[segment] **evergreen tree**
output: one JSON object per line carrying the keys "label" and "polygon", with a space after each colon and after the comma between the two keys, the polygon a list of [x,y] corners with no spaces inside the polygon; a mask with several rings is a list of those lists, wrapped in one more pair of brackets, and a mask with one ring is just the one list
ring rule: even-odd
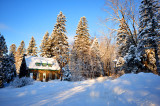
{"label": "evergreen tree", "polygon": [[[3,35],[2,36],[0,32],[0,73],[1,81],[1,85],[0,86],[3,86],[3,83],[6,79],[6,71],[4,67],[5,66],[4,63],[5,65],[4,59],[5,61],[5,56],[8,54],[5,54],[9,51],[8,50],[5,40],[5,39]],[[7,67],[6,66],[6,68],[7,68]]]}
{"label": "evergreen tree", "polygon": [[22,40],[19,47],[18,47],[17,51],[19,51],[21,55],[25,54],[26,50],[25,48],[25,44],[23,40]]}
{"label": "evergreen tree", "polygon": [[11,80],[13,80],[14,77],[16,77],[16,69],[15,62],[15,58],[13,53],[10,53],[8,57],[9,57],[10,64],[11,68],[10,66],[12,74]]}
{"label": "evergreen tree", "polygon": [[47,52],[46,46],[48,42],[49,35],[48,31],[47,31],[44,36],[42,42],[40,46],[40,54],[41,52],[40,56],[45,57],[46,56],[46,52]]}
{"label": "evergreen tree", "polygon": [[126,68],[125,71],[127,73],[134,72],[134,73],[138,72],[138,69],[140,65],[140,59],[136,53],[137,53],[137,47],[134,46],[136,45],[131,45],[126,56],[124,58],[126,67],[124,68]]}
{"label": "evergreen tree", "polygon": [[17,50],[15,57],[16,65],[16,69],[18,75],[19,73],[19,72],[21,64],[23,57],[23,56],[25,53],[25,44],[23,40],[22,40],[20,45]]}
{"label": "evergreen tree", "polygon": [[2,62],[2,70],[4,78],[4,81],[9,83],[9,82],[13,80],[13,79],[16,75],[16,71],[15,64],[13,63],[15,63],[14,59],[14,55],[12,53],[9,55],[5,55]]}
{"label": "evergreen tree", "polygon": [[101,61],[100,56],[99,46],[97,38],[95,37],[92,43],[91,48],[90,55],[91,59],[90,63],[91,61],[90,65],[91,63],[91,71],[92,77],[98,77],[103,75],[104,74],[103,71],[102,65]]}
{"label": "evergreen tree", "polygon": [[159,62],[158,53],[158,41],[160,38],[159,39],[160,34],[159,33],[158,20],[157,16],[158,18],[158,13],[160,6],[159,8],[158,1],[156,0],[142,0],[140,8],[140,18],[139,33],[138,40],[139,38],[138,45],[138,53],[139,53],[141,57],[141,60],[144,64],[145,60],[146,62],[148,61],[147,52],[149,50],[154,49],[156,61],[157,70],[160,72]]}
{"label": "evergreen tree", "polygon": [[3,57],[3,55],[7,53],[8,51],[7,45],[6,44],[5,39],[3,35],[2,36],[0,32],[0,62]]}
{"label": "evergreen tree", "polygon": [[122,57],[122,58],[127,54],[129,49],[131,45],[134,45],[133,41],[131,40],[132,38],[129,32],[125,21],[126,21],[123,17],[120,22],[119,28],[120,27],[118,30],[117,35],[117,39],[118,51],[117,51],[118,53],[118,57]]}
{"label": "evergreen tree", "polygon": [[50,35],[46,44],[45,49],[44,57],[50,58],[54,56],[52,56],[52,51],[51,46],[52,48],[51,43],[52,45],[52,39]]}
{"label": "evergreen tree", "polygon": [[51,51],[50,50],[51,54],[51,57],[54,57],[56,52],[56,51],[59,49],[54,46],[58,45],[58,41],[55,40],[59,37],[56,35],[58,35],[56,31],[58,31],[54,29],[56,28],[53,29],[50,39],[51,37],[50,41],[50,45]]}
{"label": "evergreen tree", "polygon": [[[62,71],[62,69],[68,62],[68,58],[69,54],[68,47],[69,47],[67,39],[69,38],[66,35],[66,30],[65,25],[66,27],[65,21],[66,23],[66,18],[64,14],[61,11],[57,17],[57,23],[55,24],[53,32],[51,38],[51,57],[56,56],[57,59],[61,69]],[[62,79],[62,74],[61,77]]]}
{"label": "evergreen tree", "polygon": [[120,22],[119,28],[120,27],[118,30],[117,34],[117,38],[118,52],[117,50],[118,54],[118,57],[123,57],[127,54],[125,53],[128,53],[128,50],[130,46],[129,42],[130,43],[131,43],[129,37],[129,33],[127,29],[127,26],[126,26],[124,18],[122,18]]}
{"label": "evergreen tree", "polygon": [[88,26],[87,22],[86,17],[81,17],[81,18],[78,25],[76,32],[75,40],[74,44],[75,42],[74,49],[75,47],[78,52],[79,57],[81,54],[88,54],[88,51],[90,47],[90,37],[89,39],[90,36],[88,30]]}
{"label": "evergreen tree", "polygon": [[28,76],[29,72],[28,74],[27,69],[25,58],[25,55],[22,56],[22,61],[20,67],[19,75],[20,79],[22,77]]}
{"label": "evergreen tree", "polygon": [[11,55],[11,52],[15,57],[16,49],[16,45],[14,44],[13,43],[10,47],[10,51],[9,49]]}
{"label": "evergreen tree", "polygon": [[78,25],[76,32],[75,40],[74,43],[72,51],[72,55],[73,57],[71,58],[75,58],[73,60],[73,62],[77,64],[79,66],[73,67],[77,69],[77,71],[82,71],[80,72],[82,76],[89,77],[90,72],[89,57],[90,42],[90,38],[89,38],[90,36],[88,30],[88,26],[87,22],[86,17],[81,17],[81,18]]}
{"label": "evergreen tree", "polygon": [[37,56],[37,49],[35,40],[33,36],[32,36],[31,40],[27,49],[27,55],[33,56]]}

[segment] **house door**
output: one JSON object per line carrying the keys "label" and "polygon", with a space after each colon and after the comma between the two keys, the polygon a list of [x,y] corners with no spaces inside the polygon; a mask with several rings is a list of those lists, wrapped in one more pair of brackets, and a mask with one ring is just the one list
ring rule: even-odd
{"label": "house door", "polygon": [[55,73],[55,79],[57,79],[57,73]]}
{"label": "house door", "polygon": [[43,73],[43,82],[47,81],[46,80],[46,73]]}
{"label": "house door", "polygon": [[49,80],[52,80],[52,73],[49,73]]}
{"label": "house door", "polygon": [[38,73],[37,74],[37,80],[40,80],[39,76],[41,75]]}

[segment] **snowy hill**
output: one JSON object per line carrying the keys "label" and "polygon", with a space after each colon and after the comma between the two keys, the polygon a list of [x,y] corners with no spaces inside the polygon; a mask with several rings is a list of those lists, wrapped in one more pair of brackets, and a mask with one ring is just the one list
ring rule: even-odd
{"label": "snowy hill", "polygon": [[115,105],[122,106],[127,105],[131,106],[140,105],[145,106],[156,105],[156,106],[160,105],[160,77],[151,73],[141,73],[137,74],[126,74],[117,79],[113,80],[109,80],[109,78],[105,77],[101,77],[96,79],[77,82],[72,82],[62,81],[56,80],[48,82],[39,82],[35,81],[33,85],[26,86],[21,88],[12,88],[8,87],[0,89],[0,102],[1,106],[19,106],[23,105],[27,106],[30,105],[37,106],[41,105],[62,106],[107,106],[105,105],[113,106],[117,106]]}

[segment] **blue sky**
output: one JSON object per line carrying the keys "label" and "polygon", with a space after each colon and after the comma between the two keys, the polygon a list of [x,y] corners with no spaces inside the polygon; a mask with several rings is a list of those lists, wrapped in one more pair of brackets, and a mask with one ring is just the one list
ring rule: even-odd
{"label": "blue sky", "polygon": [[57,15],[58,15],[60,11],[62,11],[66,17],[67,21],[66,23],[67,35],[69,39],[69,42],[72,42],[75,35],[76,30],[80,17],[84,16],[87,18],[89,27],[89,32],[91,36],[94,36],[95,34],[99,35],[99,30],[101,29],[99,25],[100,21],[99,22],[99,18],[103,18],[107,15],[106,14],[103,10],[104,4],[105,4],[105,0],[0,0],[0,5],[1,3],[0,10],[0,30],[1,34],[5,37],[8,47],[8,49],[11,44],[15,43],[17,47],[19,46],[21,41],[24,40],[27,49],[30,40],[33,35],[35,39],[37,44],[38,48],[44,35],[47,30],[51,35],[52,31],[56,22]]}

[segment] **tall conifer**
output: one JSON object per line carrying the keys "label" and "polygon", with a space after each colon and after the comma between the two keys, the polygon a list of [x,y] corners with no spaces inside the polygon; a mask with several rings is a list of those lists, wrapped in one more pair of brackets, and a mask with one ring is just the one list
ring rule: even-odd
{"label": "tall conifer", "polygon": [[128,42],[129,38],[129,33],[127,29],[127,26],[125,25],[125,21],[123,17],[120,22],[119,28],[117,34],[117,38],[118,52],[118,57],[122,57],[123,58],[126,54],[127,52],[128,54],[128,50],[130,46],[130,44],[128,44],[129,40]]}
{"label": "tall conifer", "polygon": [[27,55],[33,56],[37,56],[37,49],[35,40],[33,36],[32,36],[31,40],[27,49]]}
{"label": "tall conifer", "polygon": [[[67,42],[68,37],[66,35],[67,32],[65,27],[66,25],[66,19],[65,15],[61,12],[60,12],[57,17],[57,20],[53,30],[52,37],[51,35],[52,41],[51,39],[52,43],[51,45],[52,55],[51,53],[52,57],[55,56],[56,56],[57,59],[61,69],[62,69],[62,67],[66,66],[64,65],[68,63],[69,50],[67,49],[69,48],[68,41]],[[61,77],[62,79],[62,76]]]}
{"label": "tall conifer", "polygon": [[7,53],[8,51],[7,45],[6,44],[5,39],[3,35],[2,36],[0,32],[0,57],[2,60],[3,55]]}
{"label": "tall conifer", "polygon": [[72,61],[74,65],[76,63],[77,64],[76,67],[72,67],[76,69],[72,69],[73,70],[77,69],[75,70],[77,70],[78,73],[80,70],[81,75],[87,77],[89,77],[90,70],[89,55],[90,44],[90,40],[89,36],[90,37],[88,29],[88,25],[87,22],[86,17],[81,17],[79,23],[77,27],[75,39],[72,51],[72,56],[73,60]]}
{"label": "tall conifer", "polygon": [[49,35],[48,31],[47,31],[44,36],[42,42],[40,46],[40,54],[41,52],[40,56],[45,57],[46,57],[46,53],[47,51],[46,46],[48,42]]}
{"label": "tall conifer", "polygon": [[98,77],[104,74],[103,71],[102,64],[100,56],[99,44],[97,38],[95,37],[91,45],[90,55],[91,59],[90,63],[91,65],[91,71],[92,77]]}
{"label": "tall conifer", "polygon": [[21,64],[23,57],[23,56],[25,53],[25,44],[23,40],[22,40],[20,45],[17,50],[15,57],[16,67],[16,71],[18,75],[19,73],[19,72]]}
{"label": "tall conifer", "polygon": [[15,57],[16,50],[16,46],[17,45],[13,44],[10,46],[10,51],[9,49],[10,55],[12,53]]}
{"label": "tall conifer", "polygon": [[[140,18],[139,33],[138,40],[139,38],[138,45],[138,51],[140,54],[142,61],[142,62],[149,61],[150,56],[149,58],[148,56],[150,55],[146,52],[153,50],[155,52],[155,56],[157,69],[160,73],[159,61],[158,54],[158,42],[160,35],[158,19],[158,15],[160,8],[158,4],[158,0],[142,0],[140,8]],[[148,64],[151,62],[147,63]]]}

